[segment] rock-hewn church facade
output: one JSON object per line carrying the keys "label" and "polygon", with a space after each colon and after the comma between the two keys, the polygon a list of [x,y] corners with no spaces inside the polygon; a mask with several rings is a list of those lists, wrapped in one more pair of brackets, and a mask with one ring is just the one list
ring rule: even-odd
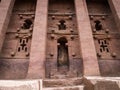
{"label": "rock-hewn church facade", "polygon": [[[37,85],[42,88],[31,89],[26,87],[20,90],[39,90],[43,89],[48,90],[109,90],[107,89],[114,90],[120,90],[120,85],[116,82],[120,82],[120,21],[120,0],[0,0],[0,80],[8,80],[4,82],[7,83],[11,80],[35,80],[41,84]],[[0,84],[0,88],[5,85]],[[13,90],[18,90],[13,87],[12,86]]]}

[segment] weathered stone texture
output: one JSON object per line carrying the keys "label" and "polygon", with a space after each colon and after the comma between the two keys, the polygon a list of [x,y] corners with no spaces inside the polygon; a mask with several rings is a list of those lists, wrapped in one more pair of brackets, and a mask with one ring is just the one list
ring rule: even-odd
{"label": "weathered stone texture", "polygon": [[109,76],[114,77],[112,76],[116,77],[114,76],[120,76],[120,67],[119,69],[120,65],[120,61],[118,60],[101,60],[99,61],[100,71],[102,76],[107,76],[111,77]]}
{"label": "weathered stone texture", "polygon": [[17,78],[21,79],[25,79],[27,75],[28,68],[29,62],[29,60],[23,59],[21,59],[17,60],[19,59],[10,60],[12,59],[8,60],[2,59],[4,60],[0,60],[0,79],[4,80],[5,78],[5,80],[10,79],[19,79]]}

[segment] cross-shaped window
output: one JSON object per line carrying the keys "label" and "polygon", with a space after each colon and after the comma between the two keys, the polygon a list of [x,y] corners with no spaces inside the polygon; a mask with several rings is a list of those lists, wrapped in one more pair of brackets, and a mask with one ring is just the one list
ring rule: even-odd
{"label": "cross-shaped window", "polygon": [[109,52],[109,46],[108,48],[109,43],[105,40],[98,40],[98,41],[100,45],[100,52]]}

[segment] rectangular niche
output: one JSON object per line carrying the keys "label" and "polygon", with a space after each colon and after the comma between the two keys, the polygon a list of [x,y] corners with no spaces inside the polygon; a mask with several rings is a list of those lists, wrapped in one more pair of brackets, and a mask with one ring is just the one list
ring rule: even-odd
{"label": "rectangular niche", "polygon": [[80,50],[80,46],[78,32],[76,17],[75,7],[74,2],[74,0],[68,0],[70,1],[64,0],[49,0],[48,13],[48,21],[47,38],[47,44],[46,61],[46,77],[50,78],[54,78],[56,77],[58,78],[63,75],[63,77],[69,76],[70,77],[77,77],[82,76],[82,62]]}
{"label": "rectangular niche", "polygon": [[87,0],[88,11],[89,13],[90,21],[92,29],[94,41],[96,49],[97,56],[99,61],[100,71],[101,71],[101,75],[106,76],[120,76],[120,68],[119,70],[120,64],[120,34],[119,29],[117,27],[114,19],[115,19],[112,12],[108,2],[107,0]]}

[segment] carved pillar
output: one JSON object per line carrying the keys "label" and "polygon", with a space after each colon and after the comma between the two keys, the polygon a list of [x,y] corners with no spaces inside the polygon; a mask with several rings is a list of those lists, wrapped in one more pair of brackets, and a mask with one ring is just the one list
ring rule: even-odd
{"label": "carved pillar", "polygon": [[0,3],[0,53],[1,51],[1,50],[5,36],[5,35],[8,25],[10,18],[12,10],[12,9],[14,5],[15,0],[2,0]]}
{"label": "carved pillar", "polygon": [[116,20],[115,20],[117,25],[120,31],[120,0],[108,0],[110,6],[113,14]]}
{"label": "carved pillar", "polygon": [[98,61],[97,59],[95,47],[92,35],[92,32],[89,19],[87,9],[85,0],[75,0],[75,2],[76,12],[78,25],[79,35],[81,47],[81,51],[83,60],[84,71],[84,75],[87,76],[96,76],[100,75]]}
{"label": "carved pillar", "polygon": [[44,78],[45,76],[45,68],[44,64],[46,56],[45,52],[46,50],[46,38],[47,22],[47,17],[48,13],[47,15],[48,11],[47,13],[48,9],[47,11],[48,7],[48,0],[37,0],[36,12],[34,26],[32,42],[31,47],[30,63],[29,64],[28,74],[27,78]]}

